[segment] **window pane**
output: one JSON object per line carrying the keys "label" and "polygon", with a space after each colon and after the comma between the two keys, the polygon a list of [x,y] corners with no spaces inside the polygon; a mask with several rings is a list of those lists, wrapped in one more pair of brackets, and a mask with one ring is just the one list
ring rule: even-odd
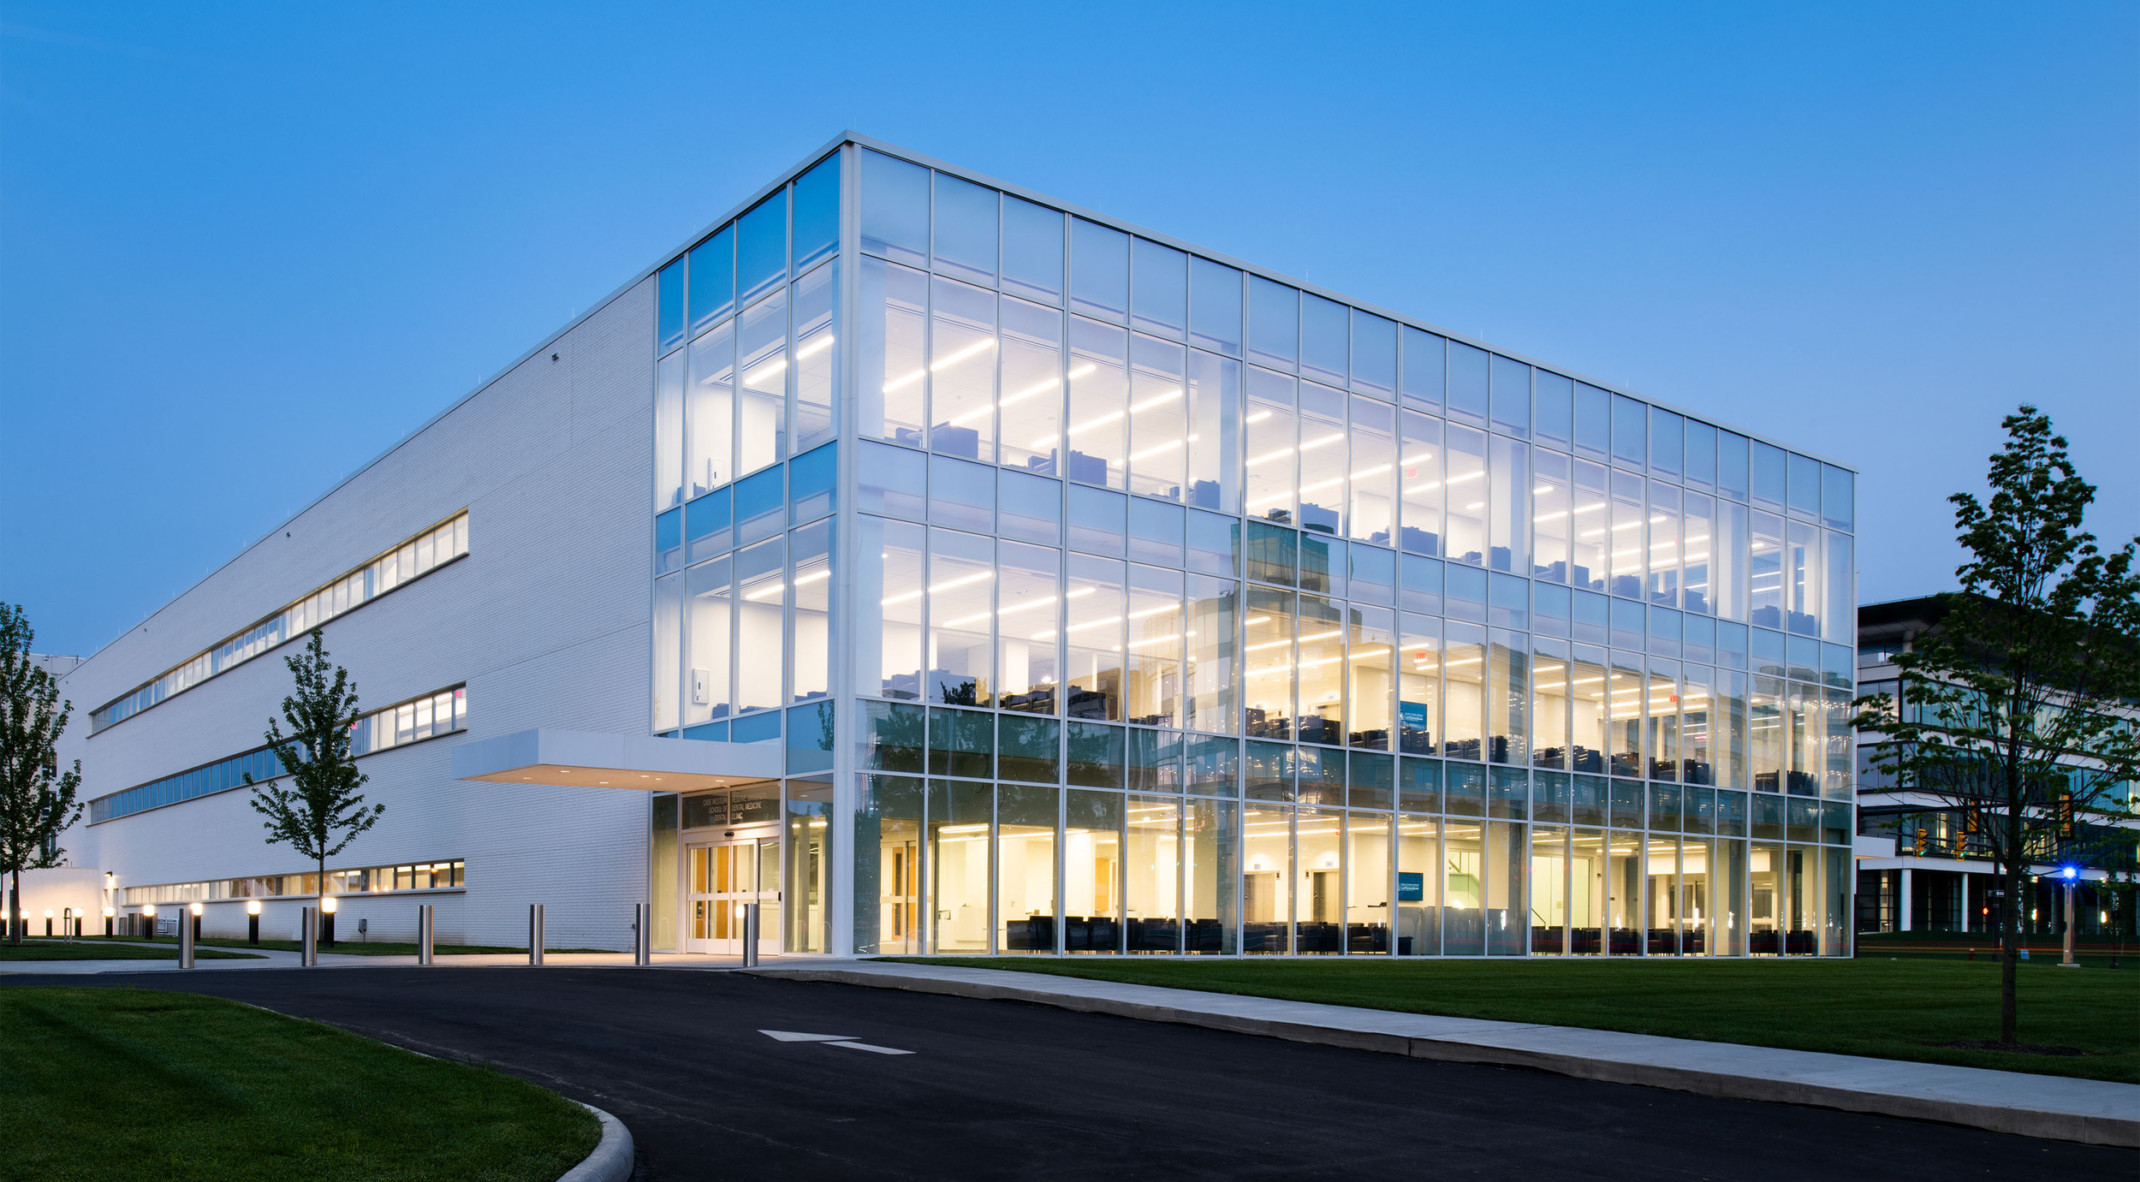
{"label": "window pane", "polygon": [[1147,332],[1177,340],[1183,337],[1187,315],[1187,257],[1182,252],[1142,239],[1133,241],[1133,269],[1134,291],[1132,327],[1141,332]]}
{"label": "window pane", "polygon": [[1184,647],[1181,572],[1131,564],[1127,618],[1129,635],[1125,666],[1125,719],[1149,726],[1179,726],[1181,722],[1181,677]]}
{"label": "window pane", "polygon": [[993,545],[988,538],[941,529],[931,529],[928,595],[930,702],[958,705],[992,705],[994,683],[991,674],[991,628],[994,581]]}
{"label": "window pane", "polygon": [[1257,737],[1290,737],[1294,675],[1292,652],[1294,637],[1294,593],[1250,585],[1248,592],[1244,631],[1246,734]]}
{"label": "window pane", "polygon": [[689,352],[689,375],[685,411],[689,447],[686,463],[692,497],[728,484],[733,474],[734,358],[733,322],[729,321],[694,341]]}
{"label": "window pane", "polygon": [[1038,473],[1055,474],[1063,405],[1062,354],[1062,317],[1058,311],[1007,297],[1002,302],[1001,407],[1005,413],[1005,433],[1001,447],[1001,463]]}
{"label": "window pane", "polygon": [[[856,517],[860,530],[858,553],[861,557],[853,581],[862,613],[856,622],[856,692],[869,696],[912,700],[919,699],[922,648],[923,564],[924,532],[921,526],[865,515]],[[874,601],[880,608],[872,613],[869,607]]]}
{"label": "window pane", "polygon": [[1352,325],[1352,351],[1351,378],[1353,388],[1387,399],[1395,396],[1397,373],[1397,325],[1387,319],[1355,309],[1351,311]]}
{"label": "window pane", "polygon": [[1529,573],[1529,503],[1531,486],[1528,470],[1528,448],[1523,444],[1497,434],[1491,437],[1490,492],[1490,530],[1489,567],[1500,572]]}
{"label": "window pane", "polygon": [[999,546],[1001,575],[998,615],[1000,624],[999,659],[1002,709],[1054,715],[1059,709],[1060,669],[1057,620],[1061,598],[1058,588],[1061,557],[1056,550],[1005,542]]}
{"label": "window pane", "polygon": [[1061,511],[1062,487],[1057,481],[1013,471],[1001,471],[999,475],[1000,504],[998,533],[1000,537],[1051,546],[1061,546]]}
{"label": "window pane", "polygon": [[777,468],[758,473],[735,486],[737,544],[742,545],[775,535],[785,526],[785,508],[784,471]]}
{"label": "window pane", "polygon": [[1748,500],[1750,491],[1748,441],[1745,437],[1729,432],[1720,432],[1718,447],[1718,491],[1741,501]]}
{"label": "window pane", "polygon": [[1134,561],[1177,567],[1182,566],[1184,535],[1184,510],[1178,506],[1133,497],[1129,504],[1129,555]]}
{"label": "window pane", "polygon": [[1350,349],[1349,341],[1350,313],[1345,306],[1310,293],[1301,293],[1301,371],[1303,375],[1332,385],[1346,384]]}
{"label": "window pane", "polygon": [[997,192],[939,172],[935,174],[934,231],[933,247],[935,271],[960,279],[992,286],[995,282],[998,251]]}
{"label": "window pane", "polygon": [[1652,480],[1650,488],[1648,599],[1651,603],[1667,607],[1679,607],[1679,582],[1681,517],[1680,512],[1681,493],[1678,488]]}
{"label": "window pane", "polygon": [[1006,194],[1002,199],[1003,241],[1002,245],[1003,291],[1058,306],[1062,300],[1064,253],[1064,214]]}
{"label": "window pane", "polygon": [[1497,355],[1492,358],[1492,377],[1493,425],[1496,430],[1521,437],[1529,434],[1531,389],[1531,366]]}
{"label": "window pane", "polygon": [[786,277],[787,247],[787,194],[784,190],[769,197],[738,219],[738,253],[737,257],[739,301],[747,301]]}
{"label": "window pane", "polygon": [[787,302],[784,290],[779,290],[746,309],[739,319],[739,370],[741,374],[738,426],[738,475],[754,471],[785,457],[785,420],[788,359],[787,346]]}
{"label": "window pane", "polygon": [[1071,367],[1066,475],[1073,480],[1116,488],[1125,487],[1128,382],[1127,335],[1124,331],[1081,318],[1073,318],[1071,334]]}
{"label": "window pane", "polygon": [[681,343],[685,335],[685,292],[686,264],[683,259],[663,267],[657,277],[657,311],[659,351],[665,352]]}
{"label": "window pane", "polygon": [[679,351],[661,359],[658,368],[655,407],[655,467],[654,511],[658,513],[683,503],[685,373],[685,352]]}
{"label": "window pane", "polygon": [[1613,472],[1611,476],[1611,518],[1609,539],[1612,594],[1632,598],[1642,598],[1645,572],[1644,552],[1647,531],[1644,481],[1638,476],[1624,472]]}
{"label": "window pane", "polygon": [[830,687],[831,651],[830,614],[832,578],[831,554],[833,522],[820,521],[796,530],[791,539],[790,551],[792,571],[789,583],[793,598],[793,632],[789,679],[791,703],[826,698]]}
{"label": "window pane", "polygon": [[1193,256],[1190,261],[1191,301],[1191,344],[1199,348],[1215,350],[1237,358],[1242,353],[1242,273],[1236,269]]}
{"label": "window pane", "polygon": [[1682,458],[1684,421],[1678,414],[1653,407],[1650,414],[1650,437],[1649,460],[1651,472],[1656,476],[1675,481],[1682,479],[1683,462]]}
{"label": "window pane", "polygon": [[995,293],[939,277],[932,280],[932,299],[930,355],[931,448],[938,452],[970,459],[989,459],[994,455],[996,313]]}
{"label": "window pane", "polygon": [[822,265],[795,284],[795,370],[794,451],[804,451],[832,438],[837,427],[834,416],[840,360],[835,333],[839,280],[837,261]]}
{"label": "window pane", "polygon": [[1613,462],[1618,466],[1639,469],[1645,467],[1647,452],[1647,408],[1645,404],[1623,395],[1614,394],[1612,398],[1612,430]]}
{"label": "window pane", "polygon": [[1052,952],[1055,914],[1056,837],[1059,791],[1053,787],[1005,786],[998,789],[997,903],[1001,926],[997,935],[999,948],[1005,952]]}
{"label": "window pane", "polygon": [[1237,732],[1236,664],[1239,588],[1232,580],[1190,575],[1188,582],[1185,725],[1200,730],[1228,734]]}
{"label": "window pane", "polygon": [[1611,396],[1608,392],[1586,384],[1577,383],[1575,399],[1575,435],[1577,455],[1602,462],[1610,459],[1611,421]]}
{"label": "window pane", "polygon": [[682,577],[677,574],[655,580],[653,623],[652,728],[657,732],[671,730],[679,726],[679,685],[681,673],[681,609]]}
{"label": "window pane", "polygon": [[839,198],[840,156],[835,153],[796,180],[793,191],[794,245],[794,267],[798,273],[813,263],[834,253],[837,248],[840,203]]}
{"label": "window pane", "polygon": [[861,154],[861,249],[900,262],[925,267],[928,255],[930,170],[865,149]]}
{"label": "window pane", "polygon": [[736,699],[739,712],[777,707],[782,704],[783,640],[783,605],[785,598],[784,539],[778,538],[738,551],[735,560],[738,617]]}
{"label": "window pane", "polygon": [[1688,487],[1704,491],[1712,491],[1715,487],[1718,432],[1715,427],[1689,419],[1685,424],[1685,482]]}
{"label": "window pane", "polygon": [[1787,457],[1783,450],[1755,440],[1752,444],[1752,481],[1753,503],[1758,507],[1781,513],[1785,509]]}
{"label": "window pane", "polygon": [[1245,487],[1247,515],[1288,524],[1293,520],[1297,440],[1295,379],[1287,376],[1251,366],[1247,391]]}
{"label": "window pane", "polygon": [[1343,535],[1346,493],[1347,435],[1345,397],[1341,392],[1306,381],[1300,385],[1299,504],[1302,529]]}
{"label": "window pane", "polygon": [[1822,514],[1825,523],[1830,529],[1852,530],[1854,526],[1854,479],[1851,471],[1826,464],[1823,474]]}
{"label": "window pane", "polygon": [[1788,456],[1789,507],[1793,516],[1817,521],[1821,507],[1821,463],[1817,460],[1793,453]]}
{"label": "window pane", "polygon": [[1189,354],[1188,415],[1188,504],[1235,514],[1241,513],[1241,474],[1237,461],[1240,453],[1239,362],[1197,350]]}
{"label": "window pane", "polygon": [[1712,611],[1710,579],[1710,558],[1715,530],[1715,504],[1711,497],[1690,492],[1685,497],[1682,551],[1684,606],[1688,612],[1705,614]]}
{"label": "window pane", "polygon": [[1452,758],[1478,760],[1483,758],[1482,744],[1485,714],[1485,629],[1451,621],[1444,624],[1445,642],[1442,653],[1445,688],[1444,754]]}
{"label": "window pane", "polygon": [[1403,398],[1406,402],[1438,414],[1442,411],[1445,388],[1445,342],[1443,338],[1407,326],[1402,329]]}
{"label": "window pane", "polygon": [[1538,578],[1560,583],[1568,581],[1570,554],[1570,527],[1573,499],[1572,460],[1556,452],[1539,449],[1533,451],[1535,470],[1531,491],[1532,499],[1533,553],[1531,574]]}
{"label": "window pane", "polygon": [[1125,534],[1126,498],[1119,494],[1072,484],[1068,489],[1069,544],[1071,549],[1118,557],[1126,553]]}
{"label": "window pane", "polygon": [[1442,421],[1407,409],[1401,416],[1400,494],[1401,498],[1401,540],[1403,549],[1425,555],[1440,554],[1443,528],[1442,513],[1443,486]]}
{"label": "window pane", "polygon": [[1447,428],[1446,446],[1447,480],[1447,555],[1456,561],[1477,565],[1485,563],[1487,545],[1486,514],[1488,496],[1487,471],[1487,435],[1483,432],[1451,423]]}
{"label": "window pane", "polygon": [[690,303],[690,328],[694,335],[704,332],[717,319],[732,309],[734,304],[734,268],[735,228],[732,222],[692,250],[689,257]]}
{"label": "window pane", "polygon": [[1073,554],[1069,556],[1065,597],[1066,676],[1068,713],[1074,718],[1114,721],[1121,717],[1121,683],[1126,609],[1125,570],[1123,562]]}
{"label": "window pane", "polygon": [[1351,505],[1348,536],[1386,546],[1393,545],[1396,530],[1395,507],[1397,477],[1395,427],[1396,410],[1389,405],[1356,395],[1351,401]]}
{"label": "window pane", "polygon": [[1395,691],[1395,614],[1391,609],[1354,604],[1347,609],[1348,648],[1347,657],[1347,742],[1354,747],[1383,751],[1391,750]]}
{"label": "window pane", "polygon": [[1249,339],[1250,361],[1292,371],[1297,360],[1299,328],[1299,293],[1294,289],[1251,274],[1249,278]]}
{"label": "window pane", "polygon": [[927,277],[921,272],[865,258],[862,263],[860,290],[861,392],[857,408],[858,428],[863,436],[890,439],[913,446],[921,446],[925,378],[924,337]]}
{"label": "window pane", "polygon": [[930,461],[930,494],[929,519],[931,523],[982,534],[995,533],[994,497],[997,472],[989,467],[942,457],[932,457]]}
{"label": "window pane", "polygon": [[1184,375],[1185,357],[1183,347],[1132,333],[1128,487],[1134,492],[1175,501],[1182,500],[1187,454],[1187,412]]}
{"label": "window pane", "polygon": [[1072,311],[1122,324],[1127,316],[1129,237],[1121,232],[1081,219],[1072,219]]}
{"label": "window pane", "polygon": [[1449,345],[1449,371],[1447,399],[1448,413],[1452,419],[1460,419],[1479,426],[1487,426],[1489,406],[1489,354],[1466,344],[1452,341]]}
{"label": "window pane", "polygon": [[1534,370],[1534,394],[1536,413],[1534,436],[1542,444],[1563,450],[1571,450],[1573,445],[1573,417],[1574,383],[1566,377],[1543,370]]}

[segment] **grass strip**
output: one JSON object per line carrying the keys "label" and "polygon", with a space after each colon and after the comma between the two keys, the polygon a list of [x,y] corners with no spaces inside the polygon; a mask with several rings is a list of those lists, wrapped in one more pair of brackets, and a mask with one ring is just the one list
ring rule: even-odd
{"label": "grass strip", "polygon": [[583,1158],[599,1139],[599,1125],[586,1110],[549,1091],[492,1069],[421,1056],[330,1027],[219,999],[174,992],[94,988],[0,988],[0,1127],[8,1130],[0,1180],[55,1179],[77,1182],[322,1179],[379,1182],[445,1178],[490,1182],[549,1182]]}
{"label": "grass strip", "polygon": [[[415,942],[371,941],[338,939],[333,945],[320,945],[319,952],[330,955],[414,956],[418,952]],[[263,939],[256,943],[237,938],[205,937],[197,942],[199,948],[259,949],[293,952],[300,950],[296,940]],[[527,947],[434,944],[434,955],[526,955]],[[127,939],[122,941],[140,946],[176,948],[176,937],[159,937],[152,939]],[[592,953],[617,953],[617,950],[595,949],[551,948],[546,953],[563,954]]]}
{"label": "grass strip", "polygon": [[2022,965],[2019,978],[2020,1042],[2079,1051],[2077,1055],[2024,1053],[1953,1044],[1997,1039],[1998,981],[1995,963],[1921,959],[1755,960],[1438,960],[1362,957],[1303,959],[1108,957],[886,958],[921,964],[953,964],[1409,1012],[1623,1031],[1683,1038],[2140,1083],[2140,970],[2060,969],[2048,960]]}

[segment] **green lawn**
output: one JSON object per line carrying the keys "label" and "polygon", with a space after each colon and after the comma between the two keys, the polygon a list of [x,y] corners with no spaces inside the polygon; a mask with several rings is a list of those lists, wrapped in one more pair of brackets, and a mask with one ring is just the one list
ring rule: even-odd
{"label": "green lawn", "polygon": [[[116,940],[86,939],[78,942],[27,940],[19,946],[9,942],[0,942],[0,963],[23,961],[150,959],[176,959],[178,953],[175,940],[158,946]],[[196,958],[261,959],[248,953],[196,948]]]}
{"label": "green lawn", "polygon": [[326,1026],[219,999],[187,994],[123,989],[0,988],[0,1127],[7,1131],[0,1180],[267,1180],[271,1179],[404,1180],[446,1178],[502,1182],[549,1182],[585,1156],[599,1140],[599,1125],[585,1110],[553,1093],[491,1069],[424,1057]]}
{"label": "green lawn", "polygon": [[1319,960],[1076,957],[1072,958],[939,958],[913,963],[958,964],[1423,1013],[1561,1025],[2082,1077],[2140,1082],[2140,967],[2058,969],[2053,958],[2022,965],[2019,980],[2021,1043],[2081,1049],[2078,1057],[1956,1048],[1944,1044],[1997,1038],[1998,986],[1995,963],[1927,959],[1608,961],[1590,959],[1503,961],[1354,958]]}

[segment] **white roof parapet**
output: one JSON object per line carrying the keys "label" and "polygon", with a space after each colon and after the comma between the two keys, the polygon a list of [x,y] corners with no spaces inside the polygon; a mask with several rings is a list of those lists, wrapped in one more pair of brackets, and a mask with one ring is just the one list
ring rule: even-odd
{"label": "white roof parapet", "polygon": [[785,750],[778,741],[750,744],[541,728],[456,745],[452,753],[452,769],[456,779],[502,783],[614,788],[672,792],[776,780],[783,775]]}

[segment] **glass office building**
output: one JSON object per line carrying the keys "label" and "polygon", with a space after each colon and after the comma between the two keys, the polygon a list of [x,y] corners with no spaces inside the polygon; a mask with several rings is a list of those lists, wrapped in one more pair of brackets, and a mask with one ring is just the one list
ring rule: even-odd
{"label": "glass office building", "polygon": [[650,732],[782,749],[785,778],[747,788],[655,797],[651,855],[658,944],[713,951],[736,939],[733,903],[765,903],[767,947],[845,953],[1515,956],[1846,955],[1852,905],[1853,472],[1777,443],[892,147],[848,137],[668,263],[657,274]]}

